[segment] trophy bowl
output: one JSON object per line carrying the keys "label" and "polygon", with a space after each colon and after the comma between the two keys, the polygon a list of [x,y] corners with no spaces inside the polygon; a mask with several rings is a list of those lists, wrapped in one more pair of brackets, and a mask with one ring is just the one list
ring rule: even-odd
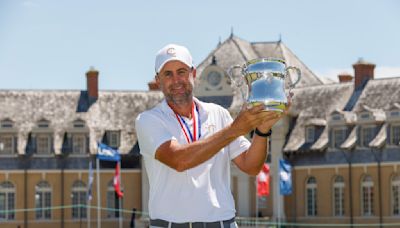
{"label": "trophy bowl", "polygon": [[[239,88],[243,98],[249,105],[255,105],[264,104],[265,108],[264,111],[272,111],[283,112],[286,108],[288,104],[288,100],[287,98],[288,94],[300,80],[301,76],[301,72],[297,67],[289,66],[287,67],[284,60],[277,58],[260,58],[248,61],[243,66],[235,65],[229,68],[228,73],[233,85],[237,86]],[[293,83],[289,83],[288,91],[285,91],[285,80],[288,78],[290,70],[294,70],[297,75],[297,80]],[[236,74],[239,70],[239,76]],[[245,89],[242,89],[244,85]]]}

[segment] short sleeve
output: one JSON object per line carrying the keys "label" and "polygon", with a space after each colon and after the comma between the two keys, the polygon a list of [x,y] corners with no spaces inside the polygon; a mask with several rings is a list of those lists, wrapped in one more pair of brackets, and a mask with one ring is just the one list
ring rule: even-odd
{"label": "short sleeve", "polygon": [[140,152],[143,156],[148,156],[154,158],[156,150],[160,147],[160,145],[167,141],[175,139],[175,138],[167,129],[165,125],[160,118],[155,115],[148,113],[141,113],[136,119],[135,123],[138,140],[139,144]]}
{"label": "short sleeve", "polygon": [[[231,160],[247,150],[250,146],[251,145],[249,141],[243,136],[241,136],[237,138],[227,146],[228,152],[229,152],[229,156]],[[233,120],[229,112],[225,109],[223,109],[223,113],[222,116],[225,126],[226,126],[234,121]]]}

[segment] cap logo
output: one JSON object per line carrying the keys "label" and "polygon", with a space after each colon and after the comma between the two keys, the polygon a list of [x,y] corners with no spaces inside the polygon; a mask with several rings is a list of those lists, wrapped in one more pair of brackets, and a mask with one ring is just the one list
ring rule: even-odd
{"label": "cap logo", "polygon": [[167,54],[172,56],[175,57],[176,57],[176,52],[175,48],[171,48],[167,49]]}

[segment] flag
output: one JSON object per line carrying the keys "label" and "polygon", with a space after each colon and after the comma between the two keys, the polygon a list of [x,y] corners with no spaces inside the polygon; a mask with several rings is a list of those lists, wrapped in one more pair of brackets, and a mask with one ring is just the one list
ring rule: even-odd
{"label": "flag", "polygon": [[117,162],[115,170],[115,174],[113,182],[115,191],[118,197],[119,198],[123,197],[123,192],[121,190],[121,181],[120,172],[119,163]]}
{"label": "flag", "polygon": [[280,187],[280,194],[283,195],[288,195],[292,193],[292,189],[291,170],[292,168],[290,164],[286,161],[282,159],[280,159],[279,162],[279,169]]}
{"label": "flag", "polygon": [[117,161],[117,162],[121,160],[120,154],[119,154],[118,150],[112,148],[107,145],[102,143],[98,143],[98,149],[97,158],[101,160],[112,161]]}
{"label": "flag", "polygon": [[88,182],[88,189],[87,196],[87,200],[90,201],[92,200],[92,190],[93,180],[94,180],[93,176],[92,161],[90,161],[89,164]]}
{"label": "flag", "polygon": [[270,172],[269,165],[264,163],[262,169],[257,176],[257,195],[260,196],[268,196],[269,194],[269,174]]}

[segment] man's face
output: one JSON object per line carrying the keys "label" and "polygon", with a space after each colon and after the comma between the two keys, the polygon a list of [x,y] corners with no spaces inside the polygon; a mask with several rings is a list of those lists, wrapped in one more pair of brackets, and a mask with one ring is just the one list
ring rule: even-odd
{"label": "man's face", "polygon": [[192,93],[194,84],[195,70],[193,70],[185,64],[179,61],[168,61],[163,67],[159,73],[156,77],[156,81],[164,94],[167,101],[175,104],[180,105],[188,103],[192,101]]}

